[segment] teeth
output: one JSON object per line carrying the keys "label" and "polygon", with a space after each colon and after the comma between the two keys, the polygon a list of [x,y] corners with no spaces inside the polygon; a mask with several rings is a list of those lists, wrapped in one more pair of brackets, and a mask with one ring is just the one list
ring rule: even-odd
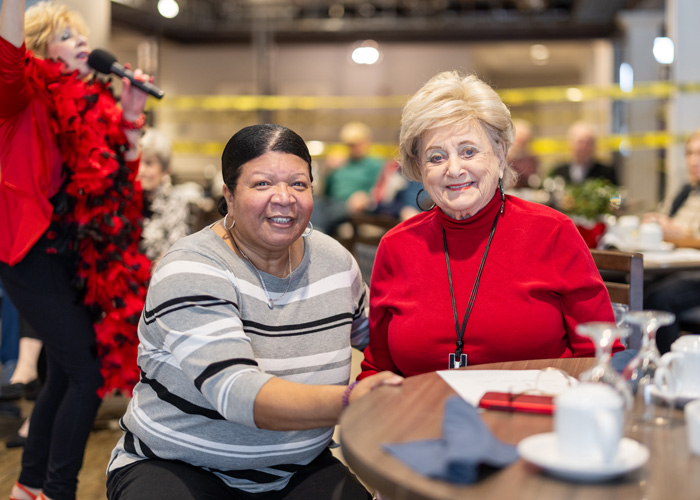
{"label": "teeth", "polygon": [[287,223],[291,221],[291,218],[279,217],[272,217],[271,220],[276,223]]}
{"label": "teeth", "polygon": [[458,185],[448,186],[449,189],[460,189],[469,186],[473,184],[473,182],[469,182],[462,184]]}

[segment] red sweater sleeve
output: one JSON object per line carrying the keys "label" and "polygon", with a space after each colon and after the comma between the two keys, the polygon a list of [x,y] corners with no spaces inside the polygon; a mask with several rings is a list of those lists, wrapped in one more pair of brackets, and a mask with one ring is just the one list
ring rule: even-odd
{"label": "red sweater sleeve", "polygon": [[6,119],[15,115],[27,107],[30,99],[30,88],[26,85],[25,76],[25,65],[26,51],[24,43],[20,48],[16,47],[4,39],[0,38],[0,119]]}
{"label": "red sweater sleeve", "polygon": [[[555,270],[552,280],[560,295],[565,329],[567,333],[574,357],[589,357],[595,355],[595,349],[590,339],[578,335],[575,329],[577,324],[593,320],[614,322],[614,315],[607,290],[602,283],[602,279],[589,250],[572,221],[563,222],[551,248]],[[617,341],[614,347],[615,352],[624,349]]]}
{"label": "red sweater sleeve", "polygon": [[358,380],[383,371],[389,371],[400,373],[392,359],[388,341],[388,329],[393,313],[392,308],[383,301],[373,301],[372,296],[382,297],[392,285],[392,277],[391,262],[384,246],[380,243],[372,270],[370,300],[369,326],[370,330],[370,343],[364,351],[364,359],[361,364],[362,372],[358,375]]}

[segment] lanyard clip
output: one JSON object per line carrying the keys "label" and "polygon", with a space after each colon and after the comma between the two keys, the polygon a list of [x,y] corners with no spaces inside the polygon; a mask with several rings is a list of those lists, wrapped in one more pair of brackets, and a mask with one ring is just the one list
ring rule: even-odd
{"label": "lanyard clip", "polygon": [[448,363],[448,369],[455,369],[467,366],[467,354],[461,354],[457,360],[457,353],[450,353]]}

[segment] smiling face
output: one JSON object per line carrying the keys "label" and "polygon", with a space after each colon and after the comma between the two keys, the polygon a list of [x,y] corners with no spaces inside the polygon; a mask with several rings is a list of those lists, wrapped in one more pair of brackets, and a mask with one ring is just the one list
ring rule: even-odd
{"label": "smiling face", "polygon": [[90,51],[88,46],[86,37],[70,26],[64,28],[59,30],[48,42],[46,52],[47,57],[64,63],[65,67],[63,73],[70,74],[77,70],[79,77],[85,77],[91,73],[91,69],[87,63],[88,56]]}
{"label": "smiling face", "polygon": [[473,215],[486,206],[495,194],[499,178],[503,176],[505,165],[505,147],[497,146],[495,150],[486,132],[478,122],[473,120],[466,123],[446,126],[424,132],[420,137],[418,162],[424,187],[432,199],[446,214],[455,219],[464,219]]}
{"label": "smiling face", "polygon": [[265,255],[272,252],[284,251],[299,238],[308,225],[313,209],[313,201],[308,162],[293,154],[274,152],[268,152],[240,166],[241,172],[233,193],[224,185],[224,195],[228,205],[228,211],[236,222],[232,231],[240,243],[245,247],[244,251]]}

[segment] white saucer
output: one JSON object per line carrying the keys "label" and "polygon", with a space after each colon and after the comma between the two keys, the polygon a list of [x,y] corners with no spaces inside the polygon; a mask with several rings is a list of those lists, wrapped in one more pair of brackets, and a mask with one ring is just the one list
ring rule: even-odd
{"label": "white saucer", "polygon": [[[700,393],[680,392],[674,396],[674,401],[676,406],[680,407],[684,407],[688,403],[693,400],[700,399]],[[655,386],[652,386],[650,391],[653,399],[661,398],[662,399],[666,399],[665,395]]]}
{"label": "white saucer", "polygon": [[650,246],[646,247],[643,245],[638,245],[636,251],[647,252],[667,252],[672,251],[675,247],[675,245],[669,242],[663,241],[655,246]]}
{"label": "white saucer", "polygon": [[550,474],[564,479],[582,482],[590,482],[605,481],[637,469],[646,463],[649,457],[649,451],[647,447],[630,438],[622,438],[616,457],[611,464],[582,463],[578,461],[574,462],[566,457],[560,455],[557,442],[557,437],[555,433],[544,433],[527,437],[519,443],[517,449],[523,459],[541,468]]}

